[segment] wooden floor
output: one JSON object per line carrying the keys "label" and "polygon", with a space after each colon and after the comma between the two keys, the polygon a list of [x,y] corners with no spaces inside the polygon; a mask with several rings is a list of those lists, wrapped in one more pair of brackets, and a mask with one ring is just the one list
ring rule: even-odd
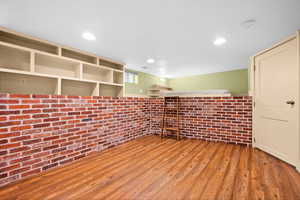
{"label": "wooden floor", "polygon": [[300,200],[300,175],[292,167],[261,151],[242,146],[207,142],[196,140],[184,140],[178,141],[171,139],[161,139],[155,136],[148,136],[96,154],[64,167],[58,168],[34,177],[0,188],[0,199],[83,199],[87,200],[96,199],[119,199],[123,200],[130,199],[200,199],[225,200],[233,199],[242,200],[251,199],[270,200],[274,199],[295,200]]}

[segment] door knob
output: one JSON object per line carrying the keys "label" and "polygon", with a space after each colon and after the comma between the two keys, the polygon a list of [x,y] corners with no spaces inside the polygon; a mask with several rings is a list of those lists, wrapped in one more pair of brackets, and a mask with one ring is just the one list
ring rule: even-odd
{"label": "door knob", "polygon": [[291,101],[293,100],[289,101],[286,101],[287,104],[294,105],[295,103],[295,101]]}

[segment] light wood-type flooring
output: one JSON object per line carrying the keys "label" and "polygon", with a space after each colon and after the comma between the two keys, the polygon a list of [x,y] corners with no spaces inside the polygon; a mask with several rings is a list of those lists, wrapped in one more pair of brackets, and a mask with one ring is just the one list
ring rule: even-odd
{"label": "light wood-type flooring", "polygon": [[151,200],[180,199],[243,200],[250,199],[271,200],[275,199],[292,200],[300,200],[300,174],[291,166],[259,150],[243,146],[186,139],[179,141],[172,139],[161,139],[157,136],[147,136],[95,154],[65,166],[60,167],[0,188],[0,199],[59,199],[63,200],[72,199],[83,199],[87,200],[98,199],[118,199],[122,200],[137,199]]}

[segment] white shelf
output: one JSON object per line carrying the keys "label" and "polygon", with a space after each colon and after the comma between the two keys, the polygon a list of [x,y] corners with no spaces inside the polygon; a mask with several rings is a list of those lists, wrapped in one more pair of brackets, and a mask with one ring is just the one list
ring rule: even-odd
{"label": "white shelf", "polygon": [[30,52],[15,48],[3,45],[0,44],[0,66],[4,68],[11,69],[27,71],[30,71]]}
{"label": "white shelf", "polygon": [[62,79],[61,82],[61,94],[64,95],[70,95],[89,96],[97,96],[99,95],[98,88],[98,83],[89,82],[85,82],[76,80],[72,80]]}
{"label": "white shelf", "polygon": [[99,82],[100,84],[107,85],[116,86],[123,87],[124,85],[125,84],[121,84],[106,82]]}
{"label": "white shelf", "polygon": [[53,54],[57,54],[58,52],[58,48],[56,45],[50,44],[50,43],[46,41],[41,41],[40,39],[29,37],[31,36],[26,36],[22,34],[18,33],[13,32],[15,31],[10,31],[3,28],[0,28],[3,30],[0,30],[0,41],[3,42],[19,46],[23,47],[40,51],[47,52]]}
{"label": "white shelf", "polygon": [[[12,83],[10,85],[18,85],[20,81],[29,80],[32,84],[26,83],[24,87],[17,89],[12,88],[5,84],[0,88],[0,92],[19,93],[23,94],[28,92],[38,94],[42,93],[57,94],[80,95],[97,95],[102,94],[106,96],[123,96],[124,79],[123,81],[124,70],[123,63],[115,62],[109,59],[98,57],[94,55],[70,48],[51,43],[50,42],[28,36],[0,27],[0,74],[1,81],[5,80],[4,75],[15,78],[16,84]],[[49,88],[44,89],[35,85],[44,85],[44,82],[49,85]],[[35,88],[29,89],[30,86]]]}
{"label": "white shelf", "polygon": [[123,73],[124,71],[112,68],[107,67],[102,65],[96,65],[94,66],[99,67],[105,69],[113,70],[114,71]]}
{"label": "white shelf", "polygon": [[71,58],[73,59],[82,61],[88,63],[97,64],[97,58],[92,56],[83,54],[75,51],[63,48],[62,48],[61,52],[63,57]]}
{"label": "white shelf", "polygon": [[35,72],[42,74],[57,75],[65,77],[79,78],[79,67],[80,63],[79,62],[75,62],[63,59],[45,55],[41,54],[35,54]]}
{"label": "white shelf", "polygon": [[88,65],[84,64],[83,67],[83,79],[88,80],[100,81],[107,82],[113,82],[113,71],[110,69],[103,68],[96,66],[92,65]]}
{"label": "white shelf", "polygon": [[99,95],[101,96],[105,96],[120,97],[124,96],[123,91],[123,87],[117,86],[118,85],[113,85],[101,84],[100,82],[99,91]]}
{"label": "white shelf", "polygon": [[124,66],[120,64],[116,63],[115,63],[101,59],[99,59],[99,65],[102,66],[103,66],[115,69],[115,70],[119,70],[123,71],[124,70]]}
{"label": "white shelf", "polygon": [[58,94],[58,78],[54,78],[24,74],[20,74],[8,72],[0,72],[0,92],[3,93],[29,94]]}
{"label": "white shelf", "polygon": [[17,70],[4,68],[1,67],[0,70],[0,72],[5,72],[18,74],[23,75],[30,75],[43,77],[48,78],[60,78],[60,76],[54,75],[49,75],[37,73],[33,73],[28,71]]}
{"label": "white shelf", "polygon": [[[108,89],[116,89],[117,91],[121,90],[117,87],[123,88],[125,86],[122,84],[117,84],[108,82],[88,80],[60,76],[54,75],[48,75],[40,73],[34,73],[26,71],[6,69],[7,68],[0,68],[0,77],[1,81],[5,80],[4,76],[14,77],[14,79],[17,82],[25,77],[31,77],[31,81],[32,83],[36,82],[33,80],[38,80],[37,86],[33,85],[37,90],[32,90],[33,92],[27,93],[31,90],[27,89],[22,92],[23,85],[17,87],[18,83],[15,84],[11,83],[11,78],[8,84],[17,88],[15,89],[22,88],[19,90],[12,89],[13,92],[8,92],[10,87],[4,87],[5,84],[1,83],[3,87],[0,87],[0,93],[16,93],[27,94],[49,94],[44,92],[51,90],[45,90],[38,87],[40,84],[43,88],[45,84],[49,84],[49,80],[56,80],[60,79],[63,82],[75,83],[74,86],[83,88],[90,84],[91,85],[101,85],[106,86],[101,88],[107,90],[102,93],[108,95]],[[57,94],[74,95],[79,91],[77,95],[82,95],[87,96],[87,94],[93,94],[94,97],[100,95],[96,92],[91,92],[87,91],[86,93],[81,91],[81,89],[72,88],[74,92],[70,92],[70,84],[67,84],[67,89],[62,90],[65,85],[56,85],[55,87],[50,84],[51,88],[56,88],[54,93],[52,89],[50,94]],[[31,85],[27,83],[24,87],[28,87]],[[115,92],[111,92],[113,96],[115,96]],[[45,82],[41,81],[45,78]],[[59,92],[63,90],[65,92]]]}

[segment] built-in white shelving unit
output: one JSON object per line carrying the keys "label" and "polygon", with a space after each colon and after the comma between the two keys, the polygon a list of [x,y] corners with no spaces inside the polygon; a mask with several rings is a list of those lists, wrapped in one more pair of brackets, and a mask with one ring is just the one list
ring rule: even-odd
{"label": "built-in white shelving unit", "polygon": [[22,34],[0,27],[0,93],[7,93],[30,94],[46,94],[69,95],[92,96],[108,96],[119,97],[124,96],[124,64],[91,54],[54,44],[46,41]]}

